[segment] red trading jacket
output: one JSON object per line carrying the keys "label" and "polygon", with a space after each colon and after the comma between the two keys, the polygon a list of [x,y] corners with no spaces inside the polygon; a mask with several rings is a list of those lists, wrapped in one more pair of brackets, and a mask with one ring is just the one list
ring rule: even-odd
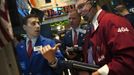
{"label": "red trading jacket", "polygon": [[85,43],[84,47],[83,45],[85,58],[87,61],[87,48],[88,48],[87,44],[86,44],[89,39],[92,41],[93,45],[93,54],[94,60],[96,64],[102,66],[106,64],[108,65],[109,69],[109,75],[134,75],[134,30],[131,26],[129,22],[124,18],[122,18],[113,14],[102,11],[99,16],[98,19],[99,26],[98,27],[91,35],[87,35],[85,42]]}

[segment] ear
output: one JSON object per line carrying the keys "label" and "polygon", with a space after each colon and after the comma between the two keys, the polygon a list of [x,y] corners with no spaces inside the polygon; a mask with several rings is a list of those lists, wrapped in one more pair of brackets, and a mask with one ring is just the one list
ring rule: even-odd
{"label": "ear", "polygon": [[26,30],[26,25],[23,25],[23,29]]}

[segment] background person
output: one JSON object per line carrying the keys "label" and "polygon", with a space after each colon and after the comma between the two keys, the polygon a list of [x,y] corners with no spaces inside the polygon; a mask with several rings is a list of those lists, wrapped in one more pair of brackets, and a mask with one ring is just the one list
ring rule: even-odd
{"label": "background person", "polygon": [[134,29],[134,13],[130,13],[124,4],[118,4],[115,8],[117,14],[121,15],[119,16],[124,16],[125,18],[129,20],[133,27]]}
{"label": "background person", "polygon": [[[72,10],[71,9],[68,13],[68,16],[69,24],[71,27],[71,29],[66,32],[64,38],[63,36],[63,40],[61,41],[62,43],[60,49],[61,50],[62,50],[64,56],[69,60],[74,60],[78,61],[83,62],[83,55],[82,51],[83,39],[86,32],[84,32],[84,30],[80,28],[81,17],[78,13],[76,9]],[[78,71],[77,71],[73,69],[71,69],[71,71],[72,75],[78,75]]]}

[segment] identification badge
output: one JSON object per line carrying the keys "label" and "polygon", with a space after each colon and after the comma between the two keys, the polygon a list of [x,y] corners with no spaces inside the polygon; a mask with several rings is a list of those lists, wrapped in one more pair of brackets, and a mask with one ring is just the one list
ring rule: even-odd
{"label": "identification badge", "polygon": [[34,51],[38,51],[42,50],[42,46],[35,46],[34,49]]}

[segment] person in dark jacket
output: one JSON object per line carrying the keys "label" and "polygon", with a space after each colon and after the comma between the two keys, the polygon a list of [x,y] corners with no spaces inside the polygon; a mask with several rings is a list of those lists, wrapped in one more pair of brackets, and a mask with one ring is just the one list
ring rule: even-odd
{"label": "person in dark jacket", "polygon": [[[62,49],[63,54],[67,59],[68,60],[73,60],[83,62],[83,52],[82,48],[84,35],[85,35],[86,31],[80,27],[81,17],[78,13],[76,9],[72,9],[74,10],[70,10],[68,13],[68,17],[70,28],[65,34],[65,36],[64,36],[62,41],[60,42],[62,43],[60,49],[61,51]],[[71,71],[72,75],[78,75],[78,71],[77,71],[73,69],[71,69]]]}
{"label": "person in dark jacket", "polygon": [[117,14],[124,17],[129,20],[131,24],[133,27],[134,29],[134,13],[130,13],[124,4],[119,4],[115,7],[116,13]]}

